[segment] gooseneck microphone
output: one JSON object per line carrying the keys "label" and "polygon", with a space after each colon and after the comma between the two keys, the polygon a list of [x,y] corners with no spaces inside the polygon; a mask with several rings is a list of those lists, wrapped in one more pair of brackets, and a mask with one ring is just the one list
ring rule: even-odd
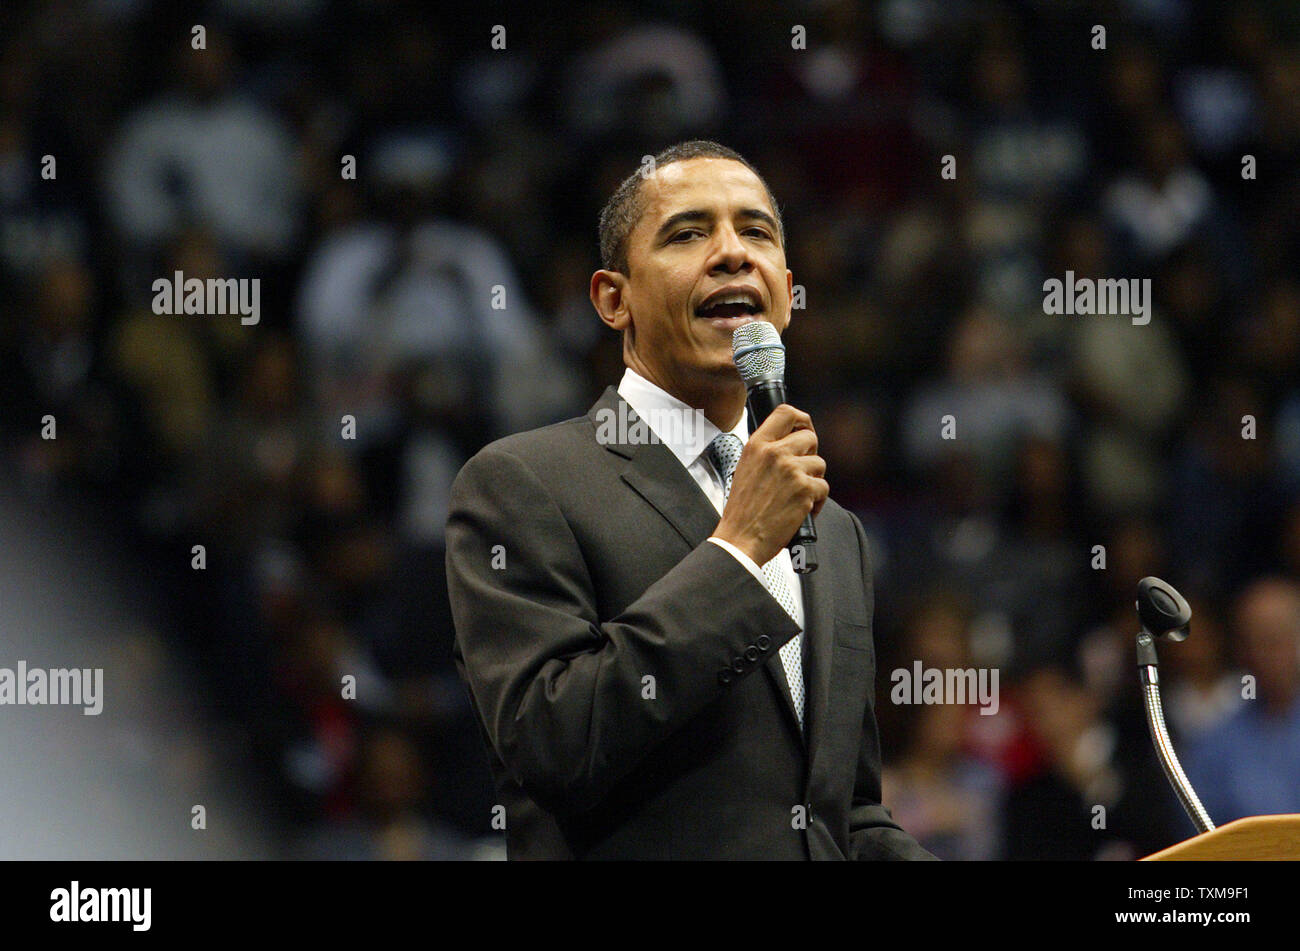
{"label": "gooseneck microphone", "polygon": [[1154,640],[1162,639],[1174,642],[1185,640],[1190,630],[1191,610],[1184,598],[1170,585],[1151,575],[1140,580],[1136,605],[1141,627],[1137,640],[1137,658],[1144,698],[1147,722],[1162,767],[1180,802],[1199,833],[1209,831],[1215,828],[1185,774],[1174,750],[1165,724],[1158,682],[1158,660]]}
{"label": "gooseneck microphone", "polygon": [[[785,369],[785,348],[775,327],[769,323],[755,320],[737,327],[733,333],[733,359],[747,390],[747,400],[757,428],[781,404],[787,402],[784,379]],[[791,554],[793,565],[797,573],[812,573],[818,566],[815,550],[816,533],[810,512],[787,547]]]}

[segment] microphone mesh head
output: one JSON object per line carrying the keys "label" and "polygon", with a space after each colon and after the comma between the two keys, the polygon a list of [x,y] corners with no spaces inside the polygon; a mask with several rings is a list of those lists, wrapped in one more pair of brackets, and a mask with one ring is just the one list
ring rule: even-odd
{"label": "microphone mesh head", "polygon": [[784,381],[785,367],[785,348],[775,327],[768,322],[755,320],[742,325],[733,331],[733,358],[742,379],[747,387],[763,381],[773,380]]}

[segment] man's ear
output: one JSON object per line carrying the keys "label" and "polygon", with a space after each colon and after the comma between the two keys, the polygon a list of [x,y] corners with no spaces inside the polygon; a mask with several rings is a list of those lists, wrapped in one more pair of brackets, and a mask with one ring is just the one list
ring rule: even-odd
{"label": "man's ear", "polygon": [[627,301],[627,276],[619,272],[602,269],[594,272],[590,281],[589,296],[601,320],[613,330],[624,331],[631,324],[631,316]]}
{"label": "man's ear", "polygon": [[784,326],[780,328],[782,334],[787,329],[792,319],[793,303],[793,275],[791,269],[786,269],[787,295],[787,299],[788,303],[785,318]]}

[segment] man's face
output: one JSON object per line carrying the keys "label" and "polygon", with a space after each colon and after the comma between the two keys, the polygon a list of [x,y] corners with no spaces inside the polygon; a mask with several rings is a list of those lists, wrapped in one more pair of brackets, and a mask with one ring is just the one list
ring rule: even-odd
{"label": "man's face", "polygon": [[622,298],[632,325],[635,368],[643,367],[670,392],[687,393],[706,387],[739,382],[731,351],[732,330],[754,319],[768,321],[782,333],[790,321],[792,281],[767,192],[757,176],[741,163],[729,159],[696,158],[665,165],[641,183],[642,213],[628,240],[628,274]]}
{"label": "man's face", "polygon": [[1238,613],[1239,634],[1242,658],[1249,671],[1257,676],[1261,697],[1288,699],[1300,684],[1300,606],[1293,591],[1274,586],[1259,589],[1246,598]]}

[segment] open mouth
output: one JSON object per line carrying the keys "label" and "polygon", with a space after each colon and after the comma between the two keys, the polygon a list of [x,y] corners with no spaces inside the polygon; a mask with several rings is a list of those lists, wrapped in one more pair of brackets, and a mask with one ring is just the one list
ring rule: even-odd
{"label": "open mouth", "polygon": [[762,313],[761,304],[753,292],[740,292],[717,295],[698,306],[695,311],[695,316],[705,318],[737,318],[747,316],[754,316]]}

